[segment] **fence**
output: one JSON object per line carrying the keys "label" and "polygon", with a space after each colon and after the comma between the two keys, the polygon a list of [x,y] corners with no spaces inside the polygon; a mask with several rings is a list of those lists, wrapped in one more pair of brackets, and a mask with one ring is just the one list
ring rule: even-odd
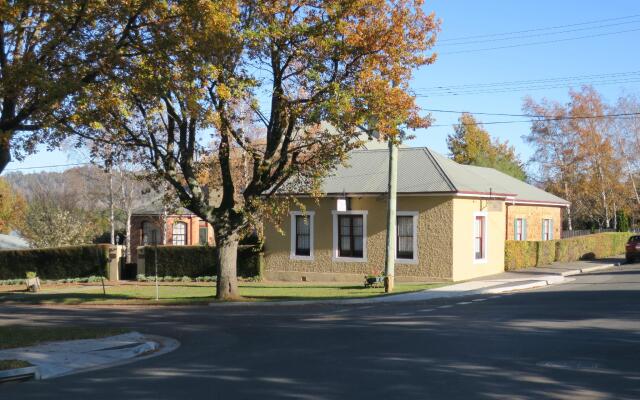
{"label": "fence", "polygon": [[[590,230],[563,230],[561,238],[569,238],[583,236],[600,233],[611,232],[616,232],[616,229],[600,229]],[[634,228],[629,230],[629,232],[634,233],[640,233],[640,228]]]}

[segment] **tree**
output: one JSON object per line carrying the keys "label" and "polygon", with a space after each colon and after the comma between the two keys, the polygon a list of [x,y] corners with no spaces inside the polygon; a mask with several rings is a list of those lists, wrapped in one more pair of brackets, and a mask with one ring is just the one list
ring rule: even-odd
{"label": "tree", "polygon": [[[144,34],[154,27],[151,22],[162,22],[151,18],[164,3],[144,0],[136,1],[43,0],[34,2],[30,1],[6,0],[0,3],[0,174],[10,161],[12,152],[20,156],[22,150],[29,152],[48,135],[56,122],[68,118],[73,100],[87,85],[96,84],[109,70],[122,67],[127,60],[144,50]],[[51,142],[57,142],[59,138],[51,137]]]}
{"label": "tree", "polygon": [[[395,138],[402,130],[429,126],[429,119],[421,116],[408,87],[412,72],[417,67],[432,63],[436,57],[425,53],[434,44],[438,23],[433,15],[424,15],[421,0],[318,1],[291,0],[270,2],[250,1],[194,3],[179,3],[179,17],[154,32],[150,40],[154,57],[140,56],[133,67],[106,89],[98,88],[78,118],[66,126],[86,139],[106,141],[144,149],[144,162],[156,171],[156,177],[170,183],[183,205],[213,225],[218,252],[217,298],[222,299],[237,297],[236,259],[238,241],[242,232],[256,216],[276,207],[273,196],[284,185],[317,193],[320,180],[358,144],[359,127],[376,120],[375,128],[382,138]],[[207,155],[207,160],[216,159],[221,198],[214,199],[199,177],[200,170],[211,164],[200,161]],[[235,148],[240,148],[250,157],[251,173],[240,191],[232,157]],[[244,108],[249,110],[251,120],[264,124],[264,141],[256,142],[250,138],[241,123],[247,117],[237,111]]]}
{"label": "tree", "polygon": [[492,141],[490,135],[472,115],[468,113],[463,113],[459,119],[459,124],[454,125],[454,133],[447,136],[447,144],[452,159],[460,164],[473,165],[494,168],[516,178],[524,181],[527,177],[522,163],[518,158],[513,147],[509,146],[508,142],[501,142],[497,139]]}
{"label": "tree", "polygon": [[610,115],[612,110],[592,87],[584,86],[578,91],[569,91],[570,101],[564,105],[557,102],[544,101],[537,103],[530,98],[525,101],[524,110],[534,116],[531,132],[525,139],[537,149],[532,160],[540,166],[541,180],[547,189],[563,197],[572,203],[568,218],[568,228],[573,229],[574,219],[579,219],[584,226],[596,225],[602,228],[609,228],[617,223],[617,211],[628,207],[628,202],[631,197],[627,183],[624,179],[622,159],[616,145],[615,125]]}
{"label": "tree", "polygon": [[26,205],[22,196],[13,190],[10,184],[5,179],[0,179],[0,233],[7,234],[18,227],[21,223],[24,215]]}
{"label": "tree", "polygon": [[33,247],[55,247],[90,243],[93,238],[99,230],[98,222],[92,214],[87,212],[78,206],[79,202],[77,195],[72,192],[53,192],[37,191],[30,200],[24,219],[19,231]]}

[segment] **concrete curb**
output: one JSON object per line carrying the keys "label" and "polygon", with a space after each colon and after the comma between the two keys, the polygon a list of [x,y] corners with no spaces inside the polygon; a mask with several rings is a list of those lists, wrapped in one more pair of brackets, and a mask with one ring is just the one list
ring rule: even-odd
{"label": "concrete curb", "polygon": [[7,370],[0,371],[0,384],[6,382],[28,380],[33,379],[38,380],[41,378],[39,368],[36,366],[27,367]]}
{"label": "concrete curb", "polygon": [[180,342],[174,339],[162,336],[152,335],[145,335],[145,337],[152,340],[144,343],[147,351],[139,353],[135,357],[124,359],[87,368],[80,369],[42,379],[52,379],[60,377],[85,373],[124,365],[159,356],[173,351],[180,347]]}
{"label": "concrete curb", "polygon": [[[137,332],[131,332],[125,335],[136,335],[140,338],[140,342],[119,356],[114,357],[113,353],[108,356],[99,356],[92,359],[92,355],[103,351],[118,350],[130,345],[91,349],[94,345],[90,343],[86,358],[79,357],[75,362],[71,356],[73,352],[77,358],[83,351],[70,347],[68,352],[59,352],[57,356],[50,359],[40,356],[48,354],[45,347],[40,353],[37,346],[32,347],[31,354],[16,353],[15,359],[23,359],[31,363],[32,367],[4,371],[0,371],[0,383],[11,380],[15,381],[31,379],[50,379],[124,365],[165,354],[177,349],[181,344],[175,339],[154,335],[143,335]],[[7,350],[16,352],[29,351],[29,347]],[[41,346],[53,346],[58,342],[49,342]],[[67,341],[71,344],[81,341]],[[124,335],[115,335],[114,338]],[[1,379],[6,375],[7,379]]]}
{"label": "concrete curb", "polygon": [[[606,264],[566,271],[559,273],[529,279],[524,283],[456,292],[437,292],[437,288],[419,292],[406,293],[389,296],[368,298],[346,299],[306,300],[278,301],[252,302],[236,302],[208,303],[212,307],[218,307],[283,306],[322,305],[360,305],[378,303],[410,302],[421,301],[443,298],[448,298],[488,294],[499,294],[539,288],[563,283],[574,280],[567,277],[611,268],[622,265],[622,262]],[[423,294],[428,292],[429,295],[418,298],[417,294]]]}

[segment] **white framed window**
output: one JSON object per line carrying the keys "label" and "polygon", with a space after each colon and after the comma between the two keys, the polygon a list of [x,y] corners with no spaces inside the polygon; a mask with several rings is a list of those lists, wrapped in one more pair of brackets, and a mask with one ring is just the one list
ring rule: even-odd
{"label": "white framed window", "polygon": [[519,241],[527,240],[526,226],[526,219],[522,218],[516,218],[514,221],[514,240]]}
{"label": "white framed window", "polygon": [[473,244],[474,248],[474,263],[487,263],[487,218],[488,214],[485,212],[478,212],[474,214]]}
{"label": "white framed window", "polygon": [[546,219],[546,218],[542,220],[542,240],[544,241],[549,240],[553,240],[553,220],[551,219]]}
{"label": "white framed window", "polygon": [[397,211],[396,232],[396,261],[400,263],[418,263],[417,226],[419,212]]}
{"label": "white framed window", "polygon": [[187,224],[184,222],[176,222],[173,224],[172,237],[172,245],[186,245],[187,241]]}
{"label": "white framed window", "polygon": [[313,260],[314,255],[313,251],[314,241],[314,221],[315,211],[308,211],[305,213],[297,211],[291,213],[291,247],[290,258],[300,260]]}
{"label": "white framed window", "polygon": [[367,211],[363,210],[352,210],[350,211],[332,211],[333,217],[333,261],[358,262],[367,262]]}

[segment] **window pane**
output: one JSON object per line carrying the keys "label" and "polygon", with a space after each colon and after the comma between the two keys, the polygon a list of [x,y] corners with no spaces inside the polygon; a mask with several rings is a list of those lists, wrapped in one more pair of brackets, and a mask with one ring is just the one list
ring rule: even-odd
{"label": "window pane", "polygon": [[310,256],[310,226],[311,222],[309,216],[306,217],[301,215],[296,217],[296,233],[296,245],[295,254],[302,256]]}
{"label": "window pane", "polygon": [[397,219],[397,252],[396,257],[404,259],[413,259],[414,256],[413,251],[413,216],[399,216]]}
{"label": "window pane", "polygon": [[339,229],[338,236],[338,256],[343,257],[363,257],[364,230],[363,229],[363,216],[353,215],[339,215],[338,218]]}
{"label": "window pane", "polygon": [[172,243],[175,245],[185,245],[186,243],[186,224],[182,222],[178,222],[173,225],[173,229],[172,233],[173,233]]}
{"label": "window pane", "polygon": [[199,241],[200,245],[206,245],[208,242],[208,228],[206,227],[200,227],[199,230]]}

